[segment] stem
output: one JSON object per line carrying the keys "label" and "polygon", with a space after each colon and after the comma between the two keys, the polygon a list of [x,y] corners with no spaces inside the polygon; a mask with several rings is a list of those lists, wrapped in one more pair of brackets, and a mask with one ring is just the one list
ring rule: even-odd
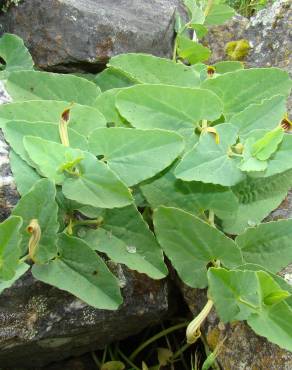
{"label": "stem", "polygon": [[190,343],[186,343],[186,344],[182,346],[179,350],[175,352],[171,358],[171,360],[175,360],[177,357],[181,356],[184,351],[188,349],[191,345]]}
{"label": "stem", "polygon": [[118,353],[123,360],[129,364],[132,368],[136,370],[141,370],[126,356],[125,356],[123,352],[119,349],[118,348]]}
{"label": "stem", "polygon": [[103,353],[102,362],[102,366],[104,364],[106,360],[107,350],[107,346],[105,346]]}
{"label": "stem", "polygon": [[29,254],[26,255],[19,259],[19,263],[25,262],[29,257]]}
{"label": "stem", "polygon": [[154,342],[164,336],[172,332],[183,328],[187,326],[188,324],[187,322],[183,322],[185,323],[178,324],[169,328],[164,330],[150,338],[139,346],[133,353],[129,356],[130,360],[134,360],[139,353],[146,347],[153,342]]}
{"label": "stem", "polygon": [[98,368],[99,369],[101,368],[101,364],[96,355],[95,352],[91,352],[91,355],[94,362]]}

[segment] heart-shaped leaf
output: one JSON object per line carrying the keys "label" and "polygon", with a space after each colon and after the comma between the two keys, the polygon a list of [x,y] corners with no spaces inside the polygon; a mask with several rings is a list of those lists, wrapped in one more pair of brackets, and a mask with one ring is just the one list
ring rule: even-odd
{"label": "heart-shaped leaf", "polygon": [[0,39],[0,58],[5,62],[4,66],[4,70],[1,69],[1,61],[0,64],[0,79],[7,78],[10,72],[15,71],[28,70],[32,70],[34,65],[32,58],[24,44],[21,38],[15,35],[6,33]]}
{"label": "heart-shaped leaf", "polygon": [[128,54],[123,54],[113,57],[107,65],[117,70],[122,72],[128,77],[138,83],[155,84],[163,84],[190,87],[195,87],[199,85],[200,81],[198,73],[191,68],[182,64],[178,64],[168,59],[161,58],[146,54]]}
{"label": "heart-shaped leaf", "polygon": [[292,219],[287,220],[283,220],[261,224],[253,228],[249,228],[242,234],[236,238],[236,243],[241,249],[245,262],[260,265],[272,272],[277,273],[292,262],[291,233],[292,235]]}
{"label": "heart-shaped leaf", "polygon": [[121,115],[136,128],[147,129],[159,128],[181,132],[187,130],[188,134],[195,129],[197,122],[203,119],[212,121],[218,119],[222,113],[222,104],[215,94],[205,90],[178,87],[163,85],[138,85],[126,89],[117,94],[116,105]]}
{"label": "heart-shaped leaf", "polygon": [[101,258],[83,241],[77,238],[67,236],[66,234],[61,234],[58,239],[58,256],[44,265],[33,265],[32,272],[35,278],[46,283],[57,287],[73,294],[95,308],[113,310],[117,309],[122,302],[118,281],[109,270]]}
{"label": "heart-shaped leaf", "polygon": [[220,139],[219,143],[217,143],[213,134],[208,132],[202,135],[198,144],[182,158],[175,171],[175,176],[185,181],[201,181],[205,183],[211,183],[226,186],[232,186],[242,181],[245,177],[238,167],[239,161],[239,157],[234,157],[229,153],[231,145],[236,143],[237,135],[237,128],[236,128],[229,124],[221,124],[216,126],[216,131]]}
{"label": "heart-shaped leaf", "polygon": [[97,129],[89,136],[89,148],[91,152],[97,156],[103,156],[103,161],[129,186],[134,185],[144,180],[153,176],[171,164],[182,151],[184,147],[184,143],[182,137],[175,133],[170,131],[160,130],[147,130],[116,128],[110,129]]}
{"label": "heart-shaped leaf", "polygon": [[[163,254],[161,249],[141,215],[133,205],[119,209],[103,212],[101,216],[103,220],[100,227],[96,230],[87,230],[83,238],[91,248],[107,254],[110,259],[118,263],[122,263],[126,265],[131,269],[136,270],[141,273],[144,273],[154,279],[161,279],[167,275],[167,269],[163,261]],[[80,232],[84,235],[84,228]]]}
{"label": "heart-shaped leaf", "polygon": [[251,104],[259,103],[265,99],[270,99],[276,95],[288,96],[291,88],[291,81],[288,75],[285,71],[275,68],[251,68],[253,69],[240,70],[219,76],[214,79],[209,79],[203,82],[201,88],[210,90],[217,94],[219,98],[223,101],[224,107],[224,113],[227,120],[237,113],[242,111]]}
{"label": "heart-shaped leaf", "polygon": [[250,135],[252,131],[261,129],[270,130],[274,129],[281,121],[286,111],[286,97],[278,95],[269,99],[265,99],[260,103],[256,104],[252,104],[243,110],[233,116],[230,121],[234,126],[238,127],[238,135],[242,138],[246,138]]}
{"label": "heart-shaped leaf", "polygon": [[242,259],[240,251],[233,240],[229,238],[215,228],[193,215],[184,211],[174,208],[159,207],[154,213],[154,219],[155,231],[157,238],[165,253],[172,263],[182,280],[188,285],[192,287],[203,288],[207,286],[207,265],[218,261],[227,267],[231,268],[241,264]]}
{"label": "heart-shaped leaf", "polygon": [[[23,142],[23,137],[28,136],[42,138],[46,140],[58,143],[61,143],[60,135],[58,126],[52,123],[40,122],[12,121],[6,123],[3,129],[4,134],[7,141],[16,153],[21,156],[22,159],[29,163],[31,163],[30,159],[25,149]],[[71,147],[74,148],[79,148],[82,150],[87,150],[88,146],[87,140],[82,136],[72,129],[68,128],[68,135]]]}
{"label": "heart-shaped leaf", "polygon": [[[69,106],[68,102],[49,100],[31,100],[33,101],[16,102],[0,105],[0,128],[2,128],[7,121],[14,121],[18,120],[22,121],[35,122],[40,121],[53,123],[57,125],[59,124],[62,114]],[[104,116],[96,109],[92,107],[78,104],[74,104],[70,107],[69,124],[69,128],[73,129],[82,135],[87,136],[89,133],[97,128],[106,126],[106,121]]]}
{"label": "heart-shaped leaf", "polygon": [[93,83],[85,79],[73,75],[65,74],[58,74],[46,72],[32,71],[21,71],[19,72],[11,72],[5,86],[8,93],[14,101],[37,100],[52,100],[65,101],[69,103],[73,102],[75,103],[92,106],[100,93],[100,89]]}
{"label": "heart-shaped leaf", "polygon": [[174,174],[174,165],[172,168],[163,172],[161,175],[151,181],[145,183],[140,186],[143,194],[153,209],[162,206],[179,208],[199,216],[206,210],[213,210],[216,215],[217,211],[236,212],[238,205],[238,200],[229,188],[211,184],[205,184],[201,182],[186,182],[176,178]]}

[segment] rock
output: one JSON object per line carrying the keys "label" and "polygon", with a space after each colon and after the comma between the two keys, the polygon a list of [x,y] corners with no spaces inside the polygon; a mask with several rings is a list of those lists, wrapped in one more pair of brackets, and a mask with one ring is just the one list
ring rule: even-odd
{"label": "rock", "polygon": [[[42,366],[48,363],[101,348],[110,343],[137,333],[144,328],[161,321],[170,311],[168,282],[165,280],[155,281],[142,274],[131,271],[119,265],[110,265],[111,269],[115,272],[123,284],[124,304],[116,311],[100,310],[90,307],[83,302],[71,295],[55,288],[37,281],[32,277],[30,271],[10,288],[5,290],[0,296],[0,365],[1,369],[10,367],[14,370],[18,367],[30,369],[34,366]],[[19,198],[10,169],[8,156],[9,148],[0,129],[0,221],[8,217],[11,210]],[[0,84],[0,103],[7,102],[9,98]]]}
{"label": "rock", "polygon": [[145,276],[118,266],[118,275],[125,285],[123,289],[124,303],[117,311],[98,310],[91,307],[69,294],[48,285],[36,281],[29,272],[14,284],[12,288],[5,290],[0,296],[0,319],[1,323],[0,334],[0,365],[6,370],[10,367],[14,370],[18,367],[30,369],[35,366],[42,366],[48,363],[101,348],[110,343],[137,333],[143,329],[162,320],[169,313],[168,290],[167,281],[155,281]]}
{"label": "rock", "polygon": [[102,68],[111,56],[129,52],[143,52],[161,56],[170,56],[174,34],[174,12],[181,0],[154,0],[150,1],[132,0],[62,0],[43,1],[39,0],[22,1],[17,7],[11,7],[9,11],[0,16],[0,33],[7,32],[14,33],[23,38],[31,53],[37,66],[43,69],[66,72],[81,71],[85,70],[95,72]]}
{"label": "rock", "polygon": [[[226,58],[225,51],[226,42],[244,39],[249,41],[251,48],[248,55],[244,60],[246,67],[268,67],[275,66],[284,69],[289,72],[292,78],[292,60],[291,56],[292,46],[292,2],[289,0],[277,0],[269,7],[262,10],[249,19],[239,16],[235,16],[232,20],[221,26],[212,27],[203,43],[210,47],[213,52],[213,56],[210,62],[215,62]],[[292,97],[288,103],[288,110],[292,115]]]}

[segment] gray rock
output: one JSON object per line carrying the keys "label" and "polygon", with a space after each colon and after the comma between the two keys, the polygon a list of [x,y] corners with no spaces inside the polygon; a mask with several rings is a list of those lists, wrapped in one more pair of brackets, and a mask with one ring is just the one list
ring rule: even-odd
{"label": "gray rock", "polygon": [[[103,347],[107,344],[137,333],[144,328],[161,321],[170,311],[168,284],[166,280],[155,281],[142,274],[131,271],[119,265],[109,264],[109,266],[121,281],[124,303],[117,311],[98,310],[93,308],[71,295],[48,285],[36,281],[29,272],[14,284],[10,289],[6,289],[0,296],[0,366],[2,370],[6,369],[11,366],[13,370],[18,367],[30,369],[34,366],[42,366],[53,361],[57,361],[73,355],[77,355]],[[8,156],[9,148],[0,129],[0,221],[8,217],[11,210],[19,198],[10,169]],[[0,84],[0,104],[9,101],[9,98]]]}
{"label": "gray rock", "polygon": [[144,275],[139,274],[117,265],[117,274],[125,286],[123,289],[124,303],[117,311],[98,310],[91,307],[69,294],[45,284],[35,281],[29,272],[14,284],[12,288],[5,290],[0,296],[0,319],[1,323],[0,334],[0,365],[3,370],[10,367],[14,370],[18,367],[30,369],[35,366],[42,366],[50,362],[57,361],[70,356],[76,356],[89,351],[99,349],[110,343],[137,333],[143,329],[162,320],[169,313],[168,286],[166,281],[155,281]]}
{"label": "gray rock", "polygon": [[[235,16],[232,20],[221,26],[212,27],[203,43],[210,47],[213,52],[213,56],[210,62],[214,62],[226,59],[225,50],[226,43],[242,39],[245,39],[249,41],[251,48],[248,55],[244,60],[245,67],[268,67],[275,66],[284,69],[289,72],[292,78],[292,60],[291,56],[292,48],[292,2],[289,0],[277,0],[269,7],[259,12],[249,20],[240,16]],[[292,97],[288,103],[288,110],[292,115]]]}
{"label": "gray rock", "polygon": [[0,32],[7,32],[14,33],[22,37],[30,50],[37,66],[46,70],[65,71],[80,71],[84,70],[96,72],[102,68],[110,57],[121,53],[134,52],[143,52],[161,56],[170,56],[174,34],[174,11],[181,0],[154,0],[150,1],[132,0],[54,0],[50,1],[36,0],[28,0],[20,3],[17,7],[12,7],[7,13],[0,15]]}

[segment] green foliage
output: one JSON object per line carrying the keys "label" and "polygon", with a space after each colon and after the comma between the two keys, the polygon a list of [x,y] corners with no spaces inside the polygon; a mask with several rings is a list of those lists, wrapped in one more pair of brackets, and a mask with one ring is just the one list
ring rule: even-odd
{"label": "green foliage", "polygon": [[7,78],[10,72],[21,70],[32,70],[34,64],[32,59],[28,51],[25,47],[22,39],[15,35],[9,34],[4,34],[0,40],[0,79]]}
{"label": "green foliage", "polygon": [[125,281],[119,281],[117,263],[156,279],[163,279],[168,273],[163,252],[167,256],[183,281],[192,287],[209,289],[209,298],[223,321],[246,320],[256,333],[291,351],[291,290],[287,283],[276,274],[291,262],[291,220],[261,224],[264,218],[282,202],[292,184],[292,138],[281,125],[285,114],[285,104],[291,85],[288,74],[276,68],[244,70],[240,62],[222,62],[209,67],[202,63],[209,57],[210,51],[198,44],[198,40],[206,31],[207,24],[220,24],[234,13],[219,1],[212,2],[185,0],[190,20],[185,25],[177,15],[176,30],[177,34],[173,61],[144,54],[125,54],[113,57],[105,71],[90,80],[75,76],[33,71],[30,58],[22,58],[23,64],[17,62],[13,53],[25,56],[27,52],[20,40],[9,35],[0,40],[0,50],[6,50],[5,85],[14,102],[0,107],[0,127],[12,149],[10,155],[11,167],[21,198],[9,218],[0,225],[0,292],[10,286],[31,267],[35,278],[69,292],[96,308],[116,310],[122,302],[121,288]]}
{"label": "green foliage", "polygon": [[237,11],[242,15],[246,17],[249,17],[253,15],[258,11],[263,9],[264,8],[269,4],[268,0],[226,0],[226,3]]}

